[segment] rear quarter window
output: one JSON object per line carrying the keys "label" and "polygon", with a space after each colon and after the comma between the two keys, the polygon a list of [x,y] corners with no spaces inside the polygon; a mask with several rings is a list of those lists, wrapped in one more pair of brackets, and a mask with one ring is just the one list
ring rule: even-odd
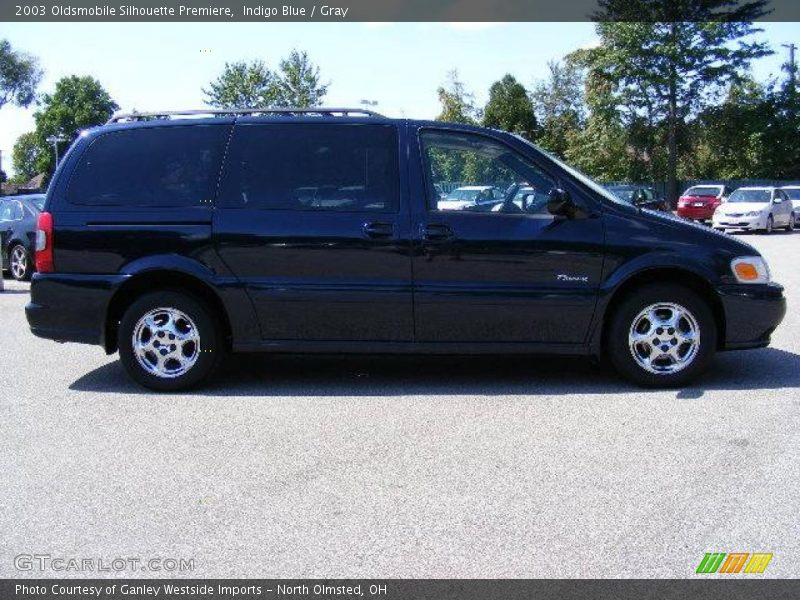
{"label": "rear quarter window", "polygon": [[188,125],[130,129],[105,133],[96,138],[82,154],[70,180],[66,199],[72,205],[167,208],[210,205],[213,201],[220,170],[221,160],[230,126],[222,125]]}

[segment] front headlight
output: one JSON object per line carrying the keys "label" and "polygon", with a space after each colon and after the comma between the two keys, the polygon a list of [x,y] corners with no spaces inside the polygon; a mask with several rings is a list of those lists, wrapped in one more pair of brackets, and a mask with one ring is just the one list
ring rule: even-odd
{"label": "front headlight", "polygon": [[761,256],[745,256],[736,258],[731,261],[731,268],[734,275],[739,283],[768,283],[771,277],[767,263]]}
{"label": "front headlight", "polygon": [[761,211],[751,211],[746,213],[745,212],[745,216],[752,217],[760,216],[761,215]]}

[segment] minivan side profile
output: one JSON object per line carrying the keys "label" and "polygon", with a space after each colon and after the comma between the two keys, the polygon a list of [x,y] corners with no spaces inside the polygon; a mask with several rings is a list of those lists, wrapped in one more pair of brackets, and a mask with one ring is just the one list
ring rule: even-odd
{"label": "minivan side profile", "polygon": [[[764,347],[786,312],[782,286],[772,282],[766,262],[751,246],[703,227],[624,202],[556,158],[516,135],[474,126],[390,118],[360,109],[290,109],[120,115],[104,126],[83,132],[64,158],[51,183],[37,233],[36,264],[27,316],[33,334],[50,339],[101,345],[108,354],[117,351],[132,379],[156,390],[182,390],[207,380],[228,352],[255,351],[299,353],[539,353],[605,358],[625,377],[644,386],[681,386],[704,371],[716,351]],[[446,202],[439,190],[461,187],[500,190],[490,205]]]}

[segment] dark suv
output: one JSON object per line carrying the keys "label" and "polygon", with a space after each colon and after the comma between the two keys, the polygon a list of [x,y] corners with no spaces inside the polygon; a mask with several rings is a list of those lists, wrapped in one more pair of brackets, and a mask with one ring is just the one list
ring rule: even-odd
{"label": "dark suv", "polygon": [[[625,376],[642,385],[682,385],[707,367],[715,351],[764,347],[786,311],[782,287],[771,282],[766,263],[751,246],[708,229],[630,205],[520,137],[494,130],[448,123],[388,119],[370,112],[347,109],[224,112],[203,118],[195,114],[123,115],[104,126],[83,133],[64,159],[51,184],[37,234],[36,266],[27,316],[34,334],[55,340],[99,344],[110,354],[118,349],[124,366],[137,382],[160,391],[186,388],[208,378],[227,351],[387,353],[546,353],[605,357]],[[505,190],[491,210],[476,210],[469,204],[449,205],[436,190],[480,185]]]}

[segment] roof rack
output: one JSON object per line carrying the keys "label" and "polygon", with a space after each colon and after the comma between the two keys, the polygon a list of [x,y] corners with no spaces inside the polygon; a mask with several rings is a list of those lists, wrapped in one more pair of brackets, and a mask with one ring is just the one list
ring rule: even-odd
{"label": "roof rack", "polygon": [[136,121],[146,119],[169,119],[175,117],[189,116],[212,115],[236,116],[241,115],[279,115],[283,116],[306,115],[316,115],[325,117],[342,116],[355,116],[382,117],[384,116],[371,110],[356,108],[329,108],[325,107],[307,108],[288,108],[281,108],[209,109],[183,110],[132,112],[116,112],[106,124],[128,121]]}

